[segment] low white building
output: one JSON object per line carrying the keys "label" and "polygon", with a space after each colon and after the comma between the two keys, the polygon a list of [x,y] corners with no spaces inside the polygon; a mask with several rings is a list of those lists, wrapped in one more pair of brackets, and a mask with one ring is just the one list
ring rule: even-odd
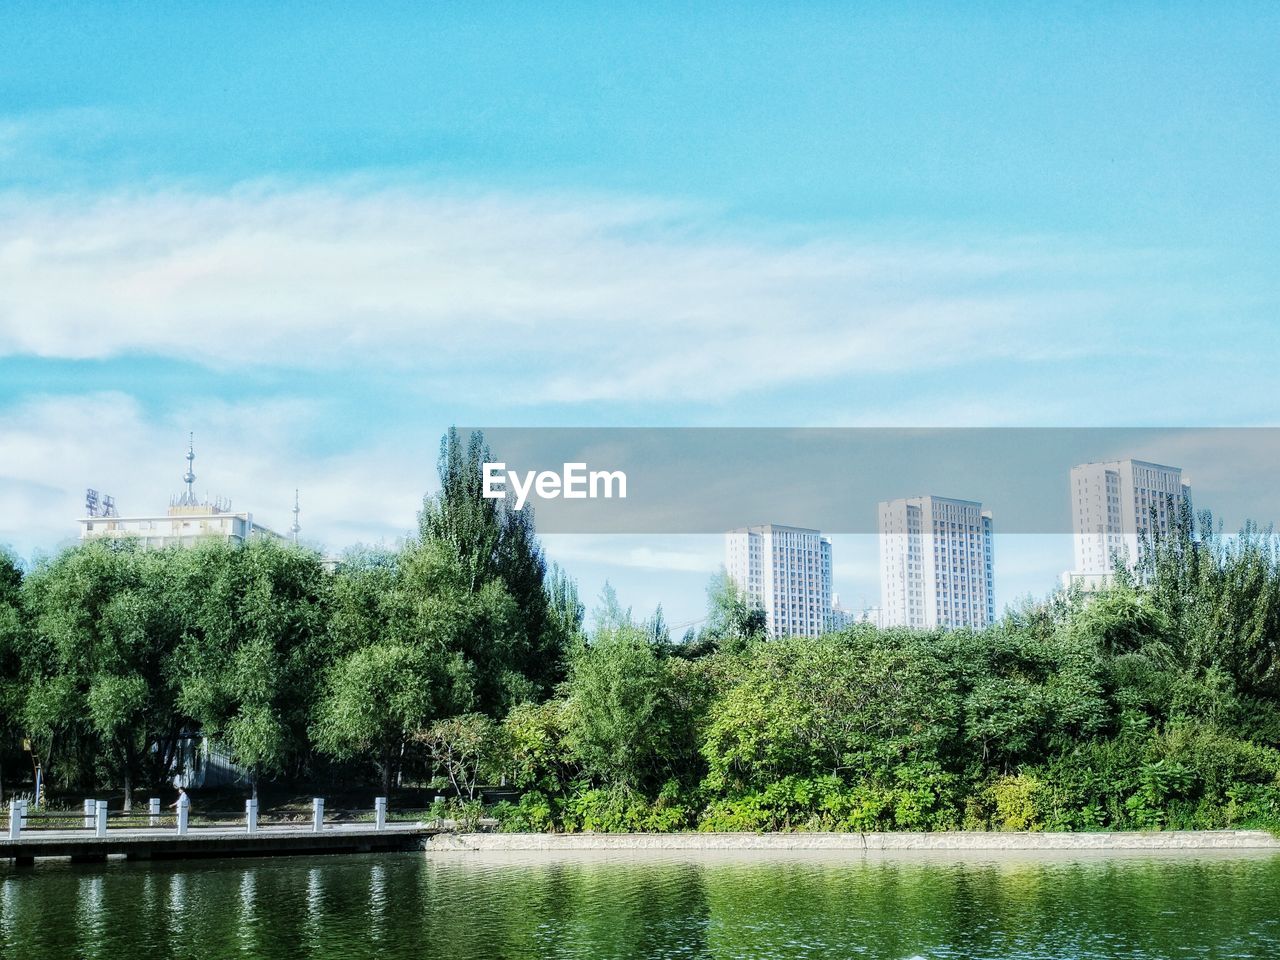
{"label": "low white building", "polygon": [[[187,490],[172,500],[165,514],[126,516],[118,516],[109,497],[103,506],[92,490],[86,502],[90,514],[79,519],[80,540],[129,539],[148,549],[182,546],[187,548],[207,538],[216,538],[235,543],[242,543],[254,537],[280,538],[279,534],[254,522],[252,513],[232,511],[227,503],[220,500],[199,499],[194,493],[193,444],[189,444],[186,473],[182,476]],[[297,527],[297,506],[295,498],[295,527]]]}
{"label": "low white building", "polygon": [[146,548],[160,548],[174,546],[191,546],[205,538],[216,537],[234,542],[242,542],[258,535],[279,538],[278,534],[254,522],[252,513],[224,511],[212,503],[201,508],[170,508],[166,514],[158,516],[86,517],[80,520],[80,540],[112,538],[135,540]]}

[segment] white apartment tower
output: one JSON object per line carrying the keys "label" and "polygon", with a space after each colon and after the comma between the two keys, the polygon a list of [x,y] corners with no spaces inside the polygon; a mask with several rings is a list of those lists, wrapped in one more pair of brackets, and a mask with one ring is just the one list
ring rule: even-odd
{"label": "white apartment tower", "polygon": [[983,628],[994,621],[992,517],[979,502],[931,496],[882,501],[879,505],[879,530],[882,603],[880,617],[884,626],[904,626],[916,628],[955,627]]}
{"label": "white apartment tower", "polygon": [[831,542],[816,530],[770,524],[737,529],[726,534],[726,569],[731,579],[765,611],[769,631],[772,636],[816,636],[828,629],[832,614],[832,567]]}
{"label": "white apartment tower", "polygon": [[1182,481],[1181,468],[1130,459],[1079,464],[1070,471],[1075,569],[1063,574],[1064,585],[1079,584],[1089,591],[1107,584],[1117,558],[1131,568],[1137,563],[1141,541],[1153,533],[1167,533],[1189,491],[1189,485]]}

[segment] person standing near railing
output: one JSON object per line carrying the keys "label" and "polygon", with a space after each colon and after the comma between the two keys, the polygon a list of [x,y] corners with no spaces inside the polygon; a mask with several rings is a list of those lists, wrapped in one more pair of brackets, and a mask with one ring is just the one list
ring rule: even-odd
{"label": "person standing near railing", "polygon": [[189,816],[191,801],[184,788],[180,786],[178,789],[178,796],[171,808],[176,808],[177,814],[177,833],[181,836],[185,836],[187,832],[189,821]]}

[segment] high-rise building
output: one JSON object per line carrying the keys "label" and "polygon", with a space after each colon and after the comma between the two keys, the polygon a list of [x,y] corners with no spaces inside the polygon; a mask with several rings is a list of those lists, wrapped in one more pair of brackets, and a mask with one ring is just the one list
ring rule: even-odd
{"label": "high-rise building", "polygon": [[1167,533],[1189,491],[1189,485],[1183,482],[1181,468],[1128,459],[1075,465],[1070,472],[1075,568],[1063,574],[1064,585],[1078,584],[1087,590],[1097,589],[1108,582],[1118,561],[1132,568],[1138,561],[1141,542],[1154,533]]}
{"label": "high-rise building", "polygon": [[[202,499],[194,493],[194,442],[189,442],[186,471],[182,477],[186,490],[172,499],[164,515],[120,516],[113,502],[105,503],[91,489],[86,500],[86,516],[79,520],[81,541],[100,539],[128,539],[145,548],[161,548],[173,546],[190,546],[204,539],[216,538],[238,543],[257,537],[281,539],[277,533],[254,522],[252,513],[233,512],[226,501]],[[291,531],[296,542],[299,529],[297,496],[295,492],[294,525]]]}
{"label": "high-rise building", "polygon": [[765,611],[768,629],[772,636],[816,636],[829,629],[832,613],[832,567],[831,542],[816,530],[770,524],[737,529],[726,534],[726,569],[731,579]]}
{"label": "high-rise building", "polygon": [[931,496],[882,501],[879,506],[881,589],[882,598],[880,618],[884,626],[904,626],[918,628],[951,627],[984,627],[994,620],[992,517],[979,502]]}

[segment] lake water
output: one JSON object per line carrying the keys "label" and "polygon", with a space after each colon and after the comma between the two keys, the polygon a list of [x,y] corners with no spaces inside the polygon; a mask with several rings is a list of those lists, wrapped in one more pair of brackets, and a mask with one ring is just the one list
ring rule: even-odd
{"label": "lake water", "polygon": [[684,859],[521,859],[465,854],[400,854],[294,859],[75,866],[54,863],[0,870],[0,957],[33,960],[80,958],[341,958],[491,960],[498,958],[808,958],[1076,960],[1095,958],[1280,958],[1280,855],[982,861],[787,857]]}

